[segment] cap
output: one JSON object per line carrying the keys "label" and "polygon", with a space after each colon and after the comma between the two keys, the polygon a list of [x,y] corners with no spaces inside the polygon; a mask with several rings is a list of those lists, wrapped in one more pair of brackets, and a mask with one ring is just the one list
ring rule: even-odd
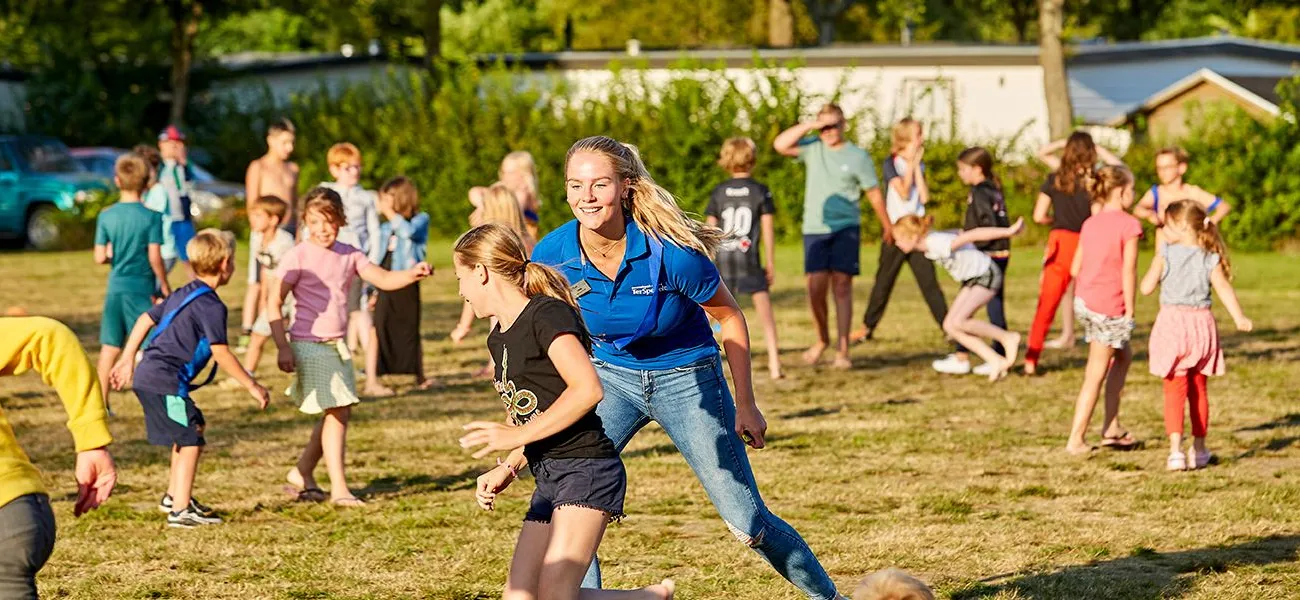
{"label": "cap", "polygon": [[158,141],[177,141],[184,142],[186,138],[185,134],[180,129],[174,125],[168,125],[158,136]]}

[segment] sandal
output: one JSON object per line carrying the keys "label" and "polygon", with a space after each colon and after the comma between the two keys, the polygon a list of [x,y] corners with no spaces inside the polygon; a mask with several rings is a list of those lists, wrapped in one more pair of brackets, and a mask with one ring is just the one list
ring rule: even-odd
{"label": "sandal", "polygon": [[1100,446],[1106,448],[1117,450],[1132,450],[1139,446],[1140,442],[1127,431],[1118,436],[1103,436]]}
{"label": "sandal", "polygon": [[350,497],[339,498],[331,500],[331,502],[335,507],[344,508],[358,508],[366,506],[365,502],[355,497],[349,496]]}
{"label": "sandal", "polygon": [[319,503],[324,501],[328,498],[328,494],[319,487],[313,487],[302,489],[286,485],[285,490],[289,495],[294,496],[296,502],[315,503]]}

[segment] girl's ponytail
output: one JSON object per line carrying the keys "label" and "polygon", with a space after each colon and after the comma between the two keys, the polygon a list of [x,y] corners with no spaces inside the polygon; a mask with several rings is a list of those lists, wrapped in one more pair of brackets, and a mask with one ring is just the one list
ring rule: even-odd
{"label": "girl's ponytail", "polygon": [[1221,264],[1228,279],[1232,280],[1232,269],[1225,242],[1223,240],[1218,227],[1210,218],[1205,209],[1197,202],[1190,200],[1180,200],[1169,205],[1165,213],[1165,224],[1176,224],[1194,234],[1196,245],[1206,252],[1218,255]]}
{"label": "girl's ponytail", "polygon": [[1093,203],[1106,203],[1113,191],[1132,184],[1134,180],[1132,173],[1126,167],[1119,165],[1108,165],[1084,177],[1082,181],[1086,186]]}
{"label": "girl's ponytail", "polygon": [[559,272],[548,266],[530,260],[525,262],[522,280],[525,294],[531,297],[542,295],[549,296],[564,301],[576,310],[578,306],[576,300],[573,296],[567,281]]}
{"label": "girl's ponytail", "polygon": [[521,289],[527,296],[545,295],[560,299],[576,309],[577,304],[564,277],[550,267],[528,260],[524,244],[518,233],[507,226],[497,223],[488,223],[471,229],[458,239],[453,249],[454,259],[465,265],[482,265],[491,272]]}

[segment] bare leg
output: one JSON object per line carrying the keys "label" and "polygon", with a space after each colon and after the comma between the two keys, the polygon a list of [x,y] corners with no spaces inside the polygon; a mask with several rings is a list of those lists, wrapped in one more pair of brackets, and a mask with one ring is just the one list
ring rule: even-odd
{"label": "bare leg", "polygon": [[803,359],[805,363],[811,365],[817,363],[830,342],[828,326],[828,313],[827,298],[830,282],[830,273],[824,271],[806,274],[807,295],[811,312],[818,337],[818,341],[803,353]]}
{"label": "bare leg", "polygon": [[1059,337],[1048,341],[1043,345],[1047,348],[1056,349],[1071,348],[1075,342],[1074,328],[1075,324],[1073,304],[1074,294],[1074,285],[1072,281],[1067,288],[1061,302],[1061,312],[1062,322],[1061,333]]}
{"label": "bare leg", "polygon": [[366,383],[363,391],[367,396],[384,397],[395,395],[394,390],[383,385],[378,376],[378,365],[379,351],[376,326],[371,325],[367,338],[369,342],[363,342],[365,357],[365,363]]}
{"label": "bare leg", "polygon": [[674,586],[668,579],[657,585],[635,590],[579,589],[580,584],[606,528],[607,516],[605,512],[577,506],[563,506],[554,511],[551,524],[525,522],[520,534],[512,561],[503,600],[671,600]]}
{"label": "bare leg", "polygon": [[1121,398],[1127,375],[1132,362],[1132,350],[1130,344],[1125,344],[1124,347],[1115,352],[1108,372],[1105,389],[1104,421],[1102,430],[1104,437],[1121,437],[1127,433],[1119,422],[1118,415]]}
{"label": "bare leg", "polygon": [[1079,454],[1092,450],[1085,442],[1085,435],[1099,394],[1107,373],[1114,350],[1105,344],[1091,342],[1089,350],[1089,357],[1085,370],[1084,381],[1078,397],[1067,447],[1068,452]]}
{"label": "bare leg", "polygon": [[973,314],[987,304],[995,294],[993,290],[978,286],[962,287],[943,320],[943,330],[959,343],[979,356],[986,362],[998,366],[989,378],[995,380],[1003,377],[1010,365],[1002,356],[994,351],[980,336],[984,336],[1001,341],[1006,338],[1007,332],[988,323],[972,319]]}
{"label": "bare leg", "polygon": [[187,446],[183,447],[173,447],[173,457],[169,488],[173,503],[173,510],[178,512],[188,507],[191,499],[193,484],[202,447],[198,446]]}
{"label": "bare leg", "polygon": [[113,346],[104,345],[101,348],[97,364],[97,372],[100,385],[103,403],[106,409],[110,408],[109,397],[111,388],[109,380],[109,376],[113,366],[121,354],[121,348]]}
{"label": "bare leg", "polygon": [[769,292],[761,291],[752,295],[755,308],[759,315],[762,325],[768,353],[768,363],[769,373],[772,379],[779,379],[783,376],[780,363],[779,348],[774,313]]}
{"label": "bare leg", "polygon": [[254,333],[250,335],[249,345],[245,355],[243,367],[249,374],[255,374],[263,349],[264,345],[269,338],[260,334]]}
{"label": "bare leg", "polygon": [[347,428],[350,417],[351,406],[327,409],[323,419],[320,435],[320,443],[330,480],[331,489],[330,493],[332,501],[353,498],[345,477],[345,448]]}
{"label": "bare leg", "polygon": [[246,332],[252,329],[258,315],[260,307],[260,283],[249,283],[247,289],[244,299],[241,320],[241,330]]}
{"label": "bare leg", "polygon": [[310,489],[319,487],[314,477],[314,470],[322,457],[323,453],[322,446],[322,432],[324,419],[316,423],[312,431],[308,442],[302,452],[295,468],[291,470],[287,476],[289,483],[300,489]]}
{"label": "bare leg", "polygon": [[830,276],[832,292],[835,301],[836,311],[837,352],[833,364],[835,368],[846,369],[852,367],[849,358],[849,336],[852,318],[852,275],[832,271]]}
{"label": "bare leg", "polygon": [[467,303],[464,303],[461,316],[456,326],[449,335],[450,339],[455,343],[458,344],[471,333],[474,314],[471,306]]}

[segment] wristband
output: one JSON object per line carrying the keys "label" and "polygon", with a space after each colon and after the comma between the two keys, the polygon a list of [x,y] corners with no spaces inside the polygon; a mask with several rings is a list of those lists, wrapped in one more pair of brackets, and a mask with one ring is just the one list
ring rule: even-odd
{"label": "wristband", "polygon": [[508,463],[498,459],[497,462],[498,466],[505,466],[513,478],[518,478],[518,472],[513,466]]}

